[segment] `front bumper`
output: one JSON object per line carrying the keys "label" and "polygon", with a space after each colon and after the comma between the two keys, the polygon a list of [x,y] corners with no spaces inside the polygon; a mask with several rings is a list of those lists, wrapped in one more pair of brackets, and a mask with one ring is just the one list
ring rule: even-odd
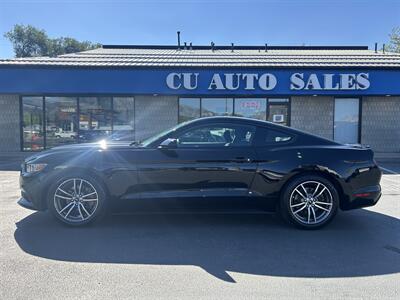
{"label": "front bumper", "polygon": [[31,201],[29,201],[29,200],[22,197],[21,197],[17,203],[21,206],[28,209],[33,210],[37,210]]}
{"label": "front bumper", "polygon": [[18,202],[18,204],[25,208],[42,211],[46,209],[45,193],[46,189],[45,190],[46,185],[44,181],[44,174],[29,174],[21,172],[19,180],[21,192],[21,198]]}

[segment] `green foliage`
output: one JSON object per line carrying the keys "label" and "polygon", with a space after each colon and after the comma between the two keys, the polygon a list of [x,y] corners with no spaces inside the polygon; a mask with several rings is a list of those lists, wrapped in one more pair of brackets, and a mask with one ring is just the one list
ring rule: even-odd
{"label": "green foliage", "polygon": [[394,27],[391,34],[389,34],[390,40],[387,49],[390,52],[395,52],[400,53],[400,27],[396,27],[395,29]]}
{"label": "green foliage", "polygon": [[3,35],[12,42],[16,58],[17,57],[51,56],[63,55],[62,54],[78,52],[92,49],[100,47],[101,45],[97,43],[93,43],[86,41],[81,42],[75,39],[69,37],[49,38],[44,30],[38,29],[30,25],[20,25],[18,24],[11,30]]}

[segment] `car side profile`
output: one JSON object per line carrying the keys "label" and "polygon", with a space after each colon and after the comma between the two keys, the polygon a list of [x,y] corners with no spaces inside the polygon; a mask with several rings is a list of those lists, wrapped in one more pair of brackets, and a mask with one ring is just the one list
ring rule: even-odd
{"label": "car side profile", "polygon": [[87,224],[98,219],[107,212],[109,206],[114,200],[127,201],[136,199],[210,197],[245,197],[250,201],[254,199],[262,200],[267,210],[275,210],[289,223],[305,229],[319,228],[330,222],[334,217],[338,209],[347,210],[375,205],[381,196],[380,182],[381,172],[373,158],[372,149],[358,145],[345,145],[290,128],[259,120],[235,117],[209,117],[186,122],[141,142],[112,142],[108,141],[60,146],[35,154],[23,162],[20,180],[22,198],[18,201],[22,206],[37,210],[48,210],[60,221],[69,225],[78,226]]}

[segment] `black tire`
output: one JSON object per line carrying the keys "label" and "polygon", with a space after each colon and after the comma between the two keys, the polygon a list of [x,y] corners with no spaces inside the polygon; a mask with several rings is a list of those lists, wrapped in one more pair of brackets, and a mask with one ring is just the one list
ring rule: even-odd
{"label": "black tire", "polygon": [[[279,205],[279,212],[282,218],[288,223],[303,229],[318,229],[328,224],[333,219],[337,212],[339,204],[339,195],[336,188],[330,181],[323,177],[316,175],[304,175],[294,179],[286,185],[285,189],[281,194]],[[313,188],[318,190],[315,195],[316,196],[323,190],[322,194],[317,197],[313,197]],[[322,214],[319,217],[318,213]],[[301,191],[299,190],[301,186]],[[325,202],[325,204],[320,203]]]}
{"label": "black tire", "polygon": [[[77,227],[86,225],[95,221],[98,221],[103,218],[107,211],[107,196],[104,188],[99,180],[92,176],[80,173],[65,175],[58,178],[58,180],[49,188],[47,200],[48,209],[55,218],[62,223],[67,225]],[[70,196],[59,191],[60,187],[69,194],[72,190],[66,190],[65,186],[75,180],[77,181],[76,185],[79,186],[79,179],[84,184],[83,189],[88,182],[88,189],[93,188],[96,194],[81,200],[82,201],[76,200],[77,204],[72,204],[76,201],[65,200],[58,196],[70,198]],[[60,205],[60,201],[65,201],[65,206],[70,205],[64,212],[64,216]],[[65,214],[72,208],[69,215],[65,218]],[[98,201],[94,201],[95,197]],[[83,219],[79,219],[80,215]]]}

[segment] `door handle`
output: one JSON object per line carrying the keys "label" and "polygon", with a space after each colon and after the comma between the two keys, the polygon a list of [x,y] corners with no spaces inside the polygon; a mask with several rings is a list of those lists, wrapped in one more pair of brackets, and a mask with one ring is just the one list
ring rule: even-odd
{"label": "door handle", "polygon": [[239,163],[248,163],[252,161],[250,158],[244,157],[237,157],[232,161]]}

